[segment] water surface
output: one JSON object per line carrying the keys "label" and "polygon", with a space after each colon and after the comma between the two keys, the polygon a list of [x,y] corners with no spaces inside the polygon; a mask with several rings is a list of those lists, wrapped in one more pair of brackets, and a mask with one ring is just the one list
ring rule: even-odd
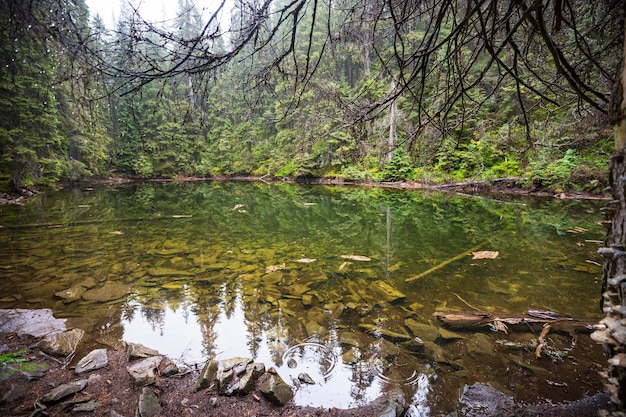
{"label": "water surface", "polygon": [[[458,195],[381,189],[218,182],[203,183],[126,185],[76,189],[43,195],[24,207],[0,207],[0,308],[52,308],[56,316],[70,318],[70,324],[87,330],[92,344],[119,346],[119,340],[143,343],[185,364],[202,363],[208,358],[251,357],[276,368],[283,378],[297,386],[296,403],[345,408],[364,404],[387,391],[402,390],[416,416],[454,409],[461,387],[478,381],[489,383],[528,402],[546,398],[556,402],[580,398],[603,389],[596,373],[605,362],[600,349],[585,335],[551,334],[543,358],[535,359],[533,345],[539,336],[531,331],[506,334],[498,331],[446,333],[432,316],[437,310],[478,310],[508,314],[524,313],[529,308],[554,311],[574,316],[599,317],[600,261],[596,251],[605,232],[594,223],[601,219],[598,202],[510,198],[477,198]],[[498,252],[496,259],[473,259],[472,251]],[[315,385],[297,383],[299,373],[309,373]],[[416,336],[425,345],[415,347]]]}

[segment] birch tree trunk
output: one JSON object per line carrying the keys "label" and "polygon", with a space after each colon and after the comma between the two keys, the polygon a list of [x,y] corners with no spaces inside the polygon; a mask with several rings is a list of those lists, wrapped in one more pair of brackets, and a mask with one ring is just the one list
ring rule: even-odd
{"label": "birch tree trunk", "polygon": [[[389,122],[389,134],[387,142],[385,149],[385,153],[383,158],[383,162],[388,164],[392,160],[395,147],[396,130],[397,114],[397,98],[394,98],[390,105]],[[391,94],[395,94],[397,87],[397,83],[394,77],[392,76],[391,84],[390,89]]]}

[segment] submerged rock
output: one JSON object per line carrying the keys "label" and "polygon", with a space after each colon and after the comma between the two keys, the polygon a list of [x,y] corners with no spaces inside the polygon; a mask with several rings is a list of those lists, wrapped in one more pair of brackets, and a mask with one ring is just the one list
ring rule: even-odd
{"label": "submerged rock", "polygon": [[373,292],[381,297],[385,302],[391,303],[406,298],[406,295],[396,289],[387,283],[381,280],[377,280],[371,284],[369,289]]}
{"label": "submerged rock", "polygon": [[88,289],[80,285],[76,286],[54,293],[55,297],[60,298],[66,304],[73,302],[81,298],[81,297]]}
{"label": "submerged rock", "polygon": [[439,329],[435,326],[431,324],[421,323],[416,320],[412,318],[407,318],[404,322],[405,325],[413,335],[413,336],[418,337],[423,340],[434,342],[439,336]]}
{"label": "submerged rock", "polygon": [[106,282],[105,285],[99,288],[94,288],[89,290],[82,294],[82,298],[87,301],[106,302],[118,299],[123,297],[129,293],[129,287],[123,284],[112,282]]}
{"label": "submerged rock", "polygon": [[298,376],[298,380],[303,383],[311,385],[315,385],[315,382],[308,373],[300,373]]}
{"label": "submerged rock", "polygon": [[41,339],[37,347],[42,350],[42,351],[51,355],[62,356],[67,356],[71,354],[75,351],[78,344],[84,335],[84,330],[80,329],[72,329],[67,331],[50,334]]}
{"label": "submerged rock", "polygon": [[407,342],[411,340],[411,336],[406,333],[402,332],[403,333],[397,332],[374,325],[364,323],[360,323],[358,327],[362,329],[378,338],[382,337],[392,342]]}
{"label": "submerged rock", "polygon": [[346,351],[342,354],[342,362],[347,365],[353,365],[359,362],[361,358],[361,354],[359,349],[355,347],[352,347]]}

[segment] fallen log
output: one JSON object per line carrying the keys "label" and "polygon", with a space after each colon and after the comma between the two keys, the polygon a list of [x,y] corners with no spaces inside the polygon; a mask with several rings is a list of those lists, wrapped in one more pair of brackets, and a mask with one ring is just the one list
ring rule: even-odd
{"label": "fallen log", "polygon": [[578,333],[590,334],[594,330],[593,326],[599,323],[599,319],[587,317],[576,318],[560,314],[535,310],[529,310],[527,314],[494,313],[470,311],[438,311],[433,314],[444,326],[455,329],[477,331],[488,330],[503,330],[541,332],[546,324],[550,324],[550,331],[569,334]]}

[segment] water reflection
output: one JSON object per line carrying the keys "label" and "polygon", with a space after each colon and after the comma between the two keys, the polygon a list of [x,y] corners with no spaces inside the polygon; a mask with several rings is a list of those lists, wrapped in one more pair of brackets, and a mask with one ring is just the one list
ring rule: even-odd
{"label": "water reflection", "polygon": [[[556,401],[579,398],[594,389],[602,389],[597,373],[602,351],[584,336],[553,335],[549,342],[558,354],[560,346],[569,346],[565,358],[537,360],[524,346],[531,346],[535,334],[451,333],[434,321],[433,312],[444,309],[521,313],[532,307],[578,316],[598,316],[599,275],[596,248],[604,232],[594,224],[599,203],[538,200],[500,201],[415,192],[256,184],[214,183],[204,184],[127,186],[45,196],[31,206],[1,210],[0,307],[49,307],[92,333],[98,343],[115,344],[115,338],[142,343],[185,363],[202,363],[208,358],[249,357],[275,367],[284,379],[298,387],[296,403],[343,408],[363,404],[386,392],[401,392],[415,415],[427,415],[430,409],[453,410],[461,386],[479,381],[512,390],[525,402],[544,397]],[[499,252],[495,259],[472,259],[469,248]],[[300,374],[308,374],[314,384],[301,381]]]}

